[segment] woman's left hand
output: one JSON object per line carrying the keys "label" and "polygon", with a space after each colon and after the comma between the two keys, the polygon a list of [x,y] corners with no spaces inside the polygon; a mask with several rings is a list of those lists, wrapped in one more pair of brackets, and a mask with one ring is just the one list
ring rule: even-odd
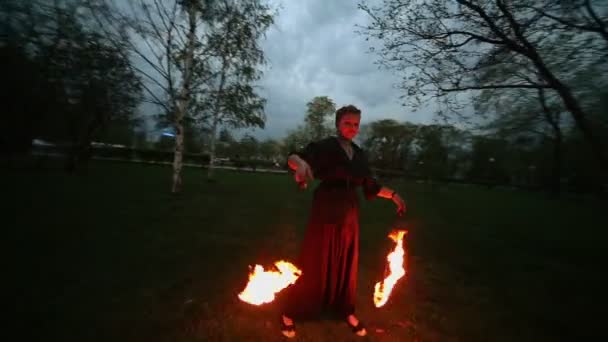
{"label": "woman's left hand", "polygon": [[402,198],[396,193],[395,193],[392,198],[392,201],[396,204],[397,208],[397,213],[400,217],[401,216],[405,213],[406,210],[406,206]]}

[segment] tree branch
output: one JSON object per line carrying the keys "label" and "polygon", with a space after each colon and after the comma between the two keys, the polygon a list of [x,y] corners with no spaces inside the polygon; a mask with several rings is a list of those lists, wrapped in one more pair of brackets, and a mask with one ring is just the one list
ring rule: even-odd
{"label": "tree branch", "polygon": [[162,69],[152,61],[134,46],[134,44],[130,43],[132,51],[141,58],[157,72],[162,77],[166,79],[168,79],[168,75],[166,71]]}
{"label": "tree branch", "polygon": [[553,88],[549,85],[543,84],[495,84],[497,85],[477,86],[460,87],[450,88],[446,88],[438,87],[438,89],[444,92],[453,92],[471,90],[497,89],[546,89]]}
{"label": "tree branch", "polygon": [[525,47],[529,51],[533,51],[534,47],[530,44],[524,35],[522,31],[521,25],[516,21],[513,15],[505,3],[501,0],[496,0],[497,5],[501,11],[505,16],[517,38]]}
{"label": "tree branch", "polygon": [[135,71],[136,69],[136,71],[144,76],[149,79],[158,86],[164,91],[168,91],[167,90],[166,86],[161,83],[157,78],[150,75],[142,69],[136,66],[132,66]]}
{"label": "tree branch", "polygon": [[604,22],[599,18],[591,5],[590,0],[585,0],[585,9],[586,7],[588,13],[598,25],[599,32],[608,43],[608,31]]}
{"label": "tree branch", "polygon": [[544,93],[544,89],[540,88],[538,90],[538,95],[541,106],[545,118],[547,122],[551,125],[553,129],[556,133],[560,131],[559,123],[555,121],[551,111],[547,105]]}
{"label": "tree branch", "polygon": [[514,51],[527,55],[527,52],[525,48],[521,46],[515,41],[510,38],[498,27],[493,19],[486,13],[484,9],[477,5],[469,1],[463,0],[456,0],[457,2],[474,11],[478,13],[481,17],[488,25],[492,32],[502,39],[507,46],[508,46]]}
{"label": "tree branch", "polygon": [[[465,31],[449,31],[445,33],[440,35],[434,36],[436,37],[429,36],[430,39],[436,38],[440,39],[449,37],[453,35],[464,35],[468,36],[472,39],[475,39],[479,41],[489,43],[489,44],[500,45],[506,44],[507,43],[503,40],[497,40],[485,37],[482,36],[475,33],[473,33]],[[461,45],[454,45],[454,47],[459,47],[465,45],[463,44]]]}
{"label": "tree branch", "polygon": [[550,19],[558,23],[570,28],[574,28],[583,31],[587,31],[599,33],[605,36],[604,38],[608,39],[606,29],[604,24],[590,6],[587,10],[591,16],[596,22],[599,26],[585,25],[579,24],[554,15],[547,12],[542,9],[532,6],[527,6],[525,7],[530,8],[537,12],[541,15]]}

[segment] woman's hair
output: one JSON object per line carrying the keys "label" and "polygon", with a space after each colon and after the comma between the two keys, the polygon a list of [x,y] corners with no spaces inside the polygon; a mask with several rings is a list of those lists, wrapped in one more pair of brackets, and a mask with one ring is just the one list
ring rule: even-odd
{"label": "woman's hair", "polygon": [[348,113],[352,114],[361,115],[361,110],[360,110],[356,107],[353,105],[349,105],[339,108],[336,112],[335,121],[335,125],[338,126],[338,124],[343,116]]}

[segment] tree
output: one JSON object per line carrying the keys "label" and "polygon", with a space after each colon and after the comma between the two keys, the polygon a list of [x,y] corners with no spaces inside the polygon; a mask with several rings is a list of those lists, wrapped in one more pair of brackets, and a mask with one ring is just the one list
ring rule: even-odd
{"label": "tree", "polygon": [[331,135],[334,130],[331,124],[328,122],[328,118],[332,118],[336,110],[336,107],[332,99],[326,96],[317,96],[307,103],[307,110],[305,118],[305,126],[309,133],[310,140],[316,141],[328,136]]}
{"label": "tree", "polygon": [[175,134],[175,144],[171,192],[176,193],[181,191],[183,159],[185,135],[184,121],[192,107],[193,92],[210,77],[204,32],[215,18],[215,2],[210,0],[176,0],[172,1],[142,0],[135,2],[129,2],[129,9],[123,8],[111,0],[88,2],[91,13],[108,34],[116,36],[116,44],[123,44],[134,57],[131,66],[145,81],[143,86],[148,96],[147,101],[160,107],[173,127]]}
{"label": "tree", "polygon": [[72,151],[67,166],[69,170],[74,170],[77,163],[87,162],[91,154],[91,140],[100,133],[100,129],[107,126],[110,121],[129,121],[139,102],[139,81],[131,69],[128,60],[123,59],[122,54],[116,51],[114,47],[106,42],[96,41],[90,36],[75,54],[75,60],[66,60],[65,69],[71,68],[72,75],[78,71],[78,77],[67,81],[71,82],[68,86],[75,96],[70,96],[71,102],[76,104],[67,113],[68,132],[72,147]]}
{"label": "tree", "polygon": [[0,138],[0,152],[8,158],[18,154],[27,152],[31,148],[32,140],[40,133],[41,123],[47,110],[53,110],[52,105],[43,106],[41,101],[31,101],[37,91],[50,91],[52,87],[38,71],[41,66],[24,52],[22,47],[12,42],[8,42],[0,47],[0,71],[4,77],[1,83],[1,90],[5,97],[2,113],[0,117],[0,128],[4,132]]}
{"label": "tree", "polygon": [[204,127],[203,127],[198,123],[192,117],[188,116],[184,118],[184,148],[185,152],[190,153],[201,153],[204,148],[208,147],[208,137],[211,133]]}
{"label": "tree", "polygon": [[[504,138],[513,140],[533,136],[537,136],[536,140],[552,144],[552,155],[553,164],[550,178],[552,179],[550,189],[553,194],[558,195],[560,191],[560,184],[562,165],[563,133],[564,121],[562,117],[562,107],[554,96],[548,97],[543,89],[538,89],[536,94],[532,94],[528,91],[520,90],[508,91],[504,94],[511,94],[511,103],[507,106],[501,106],[497,99],[507,99],[499,95],[482,98],[493,105],[496,117],[492,123],[486,127],[486,133],[494,132]],[[487,103],[480,102],[480,108],[487,107]]]}
{"label": "tree", "polygon": [[287,135],[283,140],[281,154],[287,157],[289,153],[292,153],[303,149],[310,141],[309,135],[307,131],[304,126],[300,125],[292,130],[288,131]]}
{"label": "tree", "polygon": [[419,165],[424,177],[426,178],[438,180],[442,179],[448,176],[448,150],[445,144],[444,144],[442,135],[444,127],[437,125],[424,125],[419,127],[416,133],[416,142],[419,147],[416,160],[416,164]]}
{"label": "tree", "polygon": [[408,123],[400,123],[392,119],[384,119],[369,123],[366,128],[365,137],[363,145],[378,166],[401,169],[403,169],[407,163],[410,151],[410,146],[415,137],[416,126]]}
{"label": "tree", "polygon": [[332,99],[326,96],[317,96],[307,103],[307,111],[305,115],[304,123],[299,125],[294,129],[289,131],[281,143],[282,149],[281,153],[286,156],[290,153],[303,149],[309,142],[321,139],[330,135],[335,129],[330,128],[328,117],[331,117],[335,112],[335,105]]}
{"label": "tree", "polygon": [[449,125],[438,125],[441,137],[441,143],[447,152],[447,157],[445,171],[445,177],[453,179],[461,179],[465,178],[470,166],[470,161],[472,134],[470,131],[465,130]]}
{"label": "tree", "polygon": [[208,48],[207,52],[210,56],[210,65],[217,67],[210,78],[197,91],[197,101],[194,110],[198,120],[207,124],[210,131],[210,159],[207,176],[209,180],[213,177],[217,130],[220,125],[226,125],[232,128],[253,127],[263,128],[265,123],[265,116],[264,112],[265,100],[259,96],[253,84],[261,77],[261,71],[257,68],[265,62],[264,54],[259,45],[259,41],[273,21],[273,17],[268,6],[264,4],[259,0],[231,0],[224,1],[216,8],[218,20],[209,30],[207,34]]}
{"label": "tree", "polygon": [[262,141],[259,145],[259,153],[260,157],[266,160],[273,161],[277,161],[277,158],[281,158],[281,146],[279,142],[273,139],[269,139]]}
{"label": "tree", "polygon": [[567,130],[564,135],[564,142],[563,171],[564,177],[567,181],[568,190],[576,192],[590,192],[605,196],[606,192],[605,184],[606,180],[606,176],[597,165],[597,161],[590,152],[589,150],[585,149],[585,142],[579,131],[575,130]]}
{"label": "tree", "polygon": [[256,138],[252,136],[247,134],[240,139],[239,144],[238,154],[242,157],[247,160],[256,159],[258,155],[259,149],[259,143]]}
{"label": "tree", "polygon": [[175,139],[172,137],[164,135],[160,135],[162,136],[156,142],[154,146],[155,149],[163,151],[169,151],[174,150],[175,146]]}
{"label": "tree", "polygon": [[215,152],[215,156],[222,157],[227,157],[235,155],[232,151],[236,140],[235,139],[227,128],[223,127],[220,131],[218,138],[216,139],[215,146],[216,151]]}
{"label": "tree", "polygon": [[[420,2],[413,2],[402,0],[385,0],[382,7],[371,7],[365,4],[359,6],[372,17],[372,22],[363,32],[369,36],[380,39],[384,46],[379,52],[382,64],[387,67],[403,71],[404,79],[401,86],[416,103],[429,98],[439,99],[450,113],[458,113],[458,93],[490,89],[554,89],[577,127],[586,138],[604,170],[608,170],[608,156],[599,134],[590,122],[589,115],[584,109],[563,75],[550,67],[548,60],[558,61],[574,58],[584,61],[586,53],[595,52],[600,35],[589,36],[584,46],[574,34],[569,34],[565,43],[560,36],[546,30],[554,22],[533,8],[528,0],[504,1],[477,1],[457,0],[450,2],[439,0],[428,0]],[[486,70],[502,63],[524,65],[539,75],[538,79],[531,79],[528,74],[515,73],[505,81],[496,83],[493,79],[483,79]],[[544,55],[538,47],[542,41],[559,41],[562,47],[568,48],[570,53],[561,55]],[[508,58],[496,58],[499,54]],[[590,51],[585,46],[593,47]]]}
{"label": "tree", "polygon": [[484,182],[489,184],[494,183],[502,183],[506,182],[508,178],[506,168],[508,166],[509,144],[506,140],[498,138],[493,138],[482,136],[478,136],[473,139],[471,158],[471,167],[469,173],[469,178],[478,182]]}
{"label": "tree", "polygon": [[17,84],[29,87],[25,94],[31,92],[29,99],[9,97],[9,101],[30,102],[33,97],[37,98],[36,105],[25,105],[26,111],[14,115],[23,117],[32,114],[40,119],[34,134],[41,137],[66,142],[70,145],[66,166],[67,171],[74,171],[79,163],[86,163],[91,154],[91,140],[112,122],[132,120],[141,90],[139,80],[130,68],[128,59],[124,58],[123,51],[117,48],[108,38],[89,25],[86,16],[82,14],[82,7],[76,2],[58,0],[51,3],[35,1],[23,3],[14,1],[6,3],[0,8],[4,24],[3,31],[7,32],[7,48],[24,60],[30,62],[33,69],[25,72],[25,76]]}
{"label": "tree", "polygon": [[[143,136],[139,131],[143,123],[139,117],[127,120],[116,120],[110,123],[105,127],[101,131],[97,138],[104,142],[129,146],[135,146],[138,139],[142,140]],[[137,136],[139,133],[139,139]]]}

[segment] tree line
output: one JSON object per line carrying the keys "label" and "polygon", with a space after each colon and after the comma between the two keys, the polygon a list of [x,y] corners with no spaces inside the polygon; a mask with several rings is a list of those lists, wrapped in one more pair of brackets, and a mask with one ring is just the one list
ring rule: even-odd
{"label": "tree line", "polygon": [[[550,135],[538,133],[526,134],[505,129],[500,121],[485,125],[483,130],[462,128],[449,124],[418,124],[390,119],[381,119],[370,122],[364,118],[360,133],[356,141],[366,152],[370,161],[380,176],[397,177],[436,182],[442,181],[514,186],[543,190],[555,194],[565,191],[602,193],[606,191],[605,182],[595,156],[579,133],[575,125],[567,126],[562,133],[562,141],[558,157],[554,152],[555,142]],[[273,162],[259,165],[285,168],[285,159],[288,153],[301,149],[310,141],[321,139],[335,134],[334,117],[336,107],[334,102],[329,96],[317,96],[309,101],[302,122],[280,139],[269,139],[260,141],[248,134],[237,140],[225,129],[220,132],[218,157],[234,160],[247,159],[253,165],[256,160]],[[528,110],[542,113],[543,109],[533,106]],[[556,168],[555,158],[559,158],[559,168]]]}

